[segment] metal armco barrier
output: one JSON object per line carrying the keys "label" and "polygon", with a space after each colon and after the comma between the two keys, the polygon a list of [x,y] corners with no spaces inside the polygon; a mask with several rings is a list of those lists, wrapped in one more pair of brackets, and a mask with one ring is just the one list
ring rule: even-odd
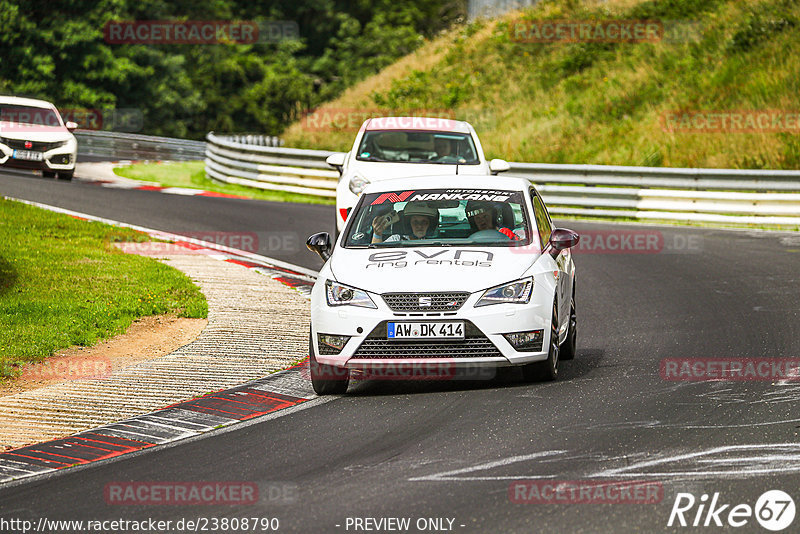
{"label": "metal armco barrier", "polygon": [[206,158],[206,172],[209,177],[222,182],[242,185],[262,189],[284,191],[333,198],[340,174],[326,164],[325,160],[332,152],[263,146],[259,144],[246,143],[247,139],[240,136],[218,136],[212,132],[207,135]]}
{"label": "metal armco barrier", "polygon": [[[729,170],[725,169],[698,169],[521,163],[512,163],[508,175],[527,177],[536,184],[553,214],[599,217],[616,217],[743,224],[800,225],[800,171]],[[325,163],[325,158],[333,152],[325,151],[270,147],[239,142],[211,133],[207,135],[206,172],[213,179],[257,188],[287,191],[334,198],[339,174]]]}
{"label": "metal armco barrier", "polygon": [[165,160],[174,161],[203,160],[205,153],[205,142],[189,140],[115,132],[91,130],[76,130],[74,134],[78,142],[78,155],[125,160]]}

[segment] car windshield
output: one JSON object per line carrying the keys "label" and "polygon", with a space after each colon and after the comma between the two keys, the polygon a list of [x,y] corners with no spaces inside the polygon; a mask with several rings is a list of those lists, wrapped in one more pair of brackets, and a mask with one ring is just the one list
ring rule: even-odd
{"label": "car windshield", "polygon": [[462,165],[476,165],[480,163],[473,140],[469,134],[451,132],[386,130],[386,131],[366,131],[358,149],[356,159],[362,161],[370,161]]}
{"label": "car windshield", "polygon": [[345,247],[355,247],[452,246],[524,246],[530,243],[531,233],[522,192],[485,189],[430,189],[423,190],[376,193],[363,195],[348,227]]}
{"label": "car windshield", "polygon": [[62,125],[60,117],[51,109],[31,106],[0,104],[0,120],[5,122],[21,124],[28,124],[57,127]]}

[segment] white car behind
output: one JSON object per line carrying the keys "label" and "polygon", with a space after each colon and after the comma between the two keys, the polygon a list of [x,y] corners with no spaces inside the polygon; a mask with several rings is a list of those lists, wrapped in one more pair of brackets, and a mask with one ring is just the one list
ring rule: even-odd
{"label": "white car behind", "polygon": [[64,123],[60,114],[53,104],[43,100],[6,96],[0,96],[0,166],[41,170],[44,177],[52,177],[56,176],[60,179],[71,180],[74,174],[77,152],[77,142],[72,132],[78,125],[72,122]]}
{"label": "white car behind", "polygon": [[[508,162],[498,159],[486,161],[480,141],[474,129],[469,123],[445,118],[407,117],[383,117],[367,119],[360,128],[349,153],[335,153],[328,157],[327,163],[338,170],[341,174],[336,193],[336,233],[342,230],[349,211],[354,205],[367,184],[388,179],[411,176],[454,175],[492,175],[509,169]],[[447,155],[441,148],[448,145]]]}

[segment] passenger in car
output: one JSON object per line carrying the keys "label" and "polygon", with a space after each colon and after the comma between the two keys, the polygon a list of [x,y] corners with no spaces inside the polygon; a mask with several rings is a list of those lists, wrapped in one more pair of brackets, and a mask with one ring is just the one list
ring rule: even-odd
{"label": "passenger in car", "polygon": [[447,163],[462,163],[467,161],[454,152],[451,140],[437,136],[434,140],[434,149],[436,153],[436,156],[432,157],[431,161]]}
{"label": "passenger in car", "polygon": [[390,224],[390,218],[386,215],[377,216],[372,222],[373,232],[372,243],[391,242],[403,240],[411,240],[422,239],[436,235],[438,228],[440,216],[438,210],[424,202],[409,202],[402,211],[401,218],[403,234],[393,234],[384,240],[382,235]]}
{"label": "passenger in car", "polygon": [[[474,233],[490,230],[495,230],[513,240],[524,239],[524,228],[518,231],[514,231],[506,227],[499,226],[498,221],[502,212],[501,208],[496,203],[484,201],[469,201],[465,207],[465,211],[467,218]],[[513,215],[512,218],[511,224],[513,224]]]}

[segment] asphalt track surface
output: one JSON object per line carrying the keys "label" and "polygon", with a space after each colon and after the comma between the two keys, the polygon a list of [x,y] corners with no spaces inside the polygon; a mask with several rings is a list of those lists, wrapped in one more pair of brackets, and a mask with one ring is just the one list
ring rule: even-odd
{"label": "asphalt track surface", "polygon": [[[797,358],[800,353],[798,310],[800,278],[800,239],[797,235],[669,227],[634,227],[569,221],[562,224],[590,236],[602,232],[658,231],[664,246],[647,254],[576,253],[579,332],[577,358],[562,364],[558,382],[526,384],[517,373],[502,373],[490,381],[403,382],[365,381],[352,385],[347,396],[311,402],[304,409],[132,456],[59,473],[0,489],[0,518],[93,520],[269,517],[280,519],[280,532],[367,532],[353,527],[353,518],[411,518],[410,532],[612,532],[709,531],[766,532],[752,516],[742,528],[696,527],[666,527],[677,493],[718,495],[718,505],[729,504],[719,517],[725,525],[730,510],[739,503],[753,506],[764,491],[781,488],[800,504],[800,381],[670,381],[660,376],[660,363],[667,358]],[[0,193],[173,232],[202,230],[298,233],[299,250],[259,250],[266,255],[318,269],[320,263],[299,247],[307,234],[331,226],[332,208],[213,198],[183,197],[143,191],[124,191],[0,174]],[[109,506],[103,497],[106,484],[122,481],[248,481],[261,486],[260,502],[245,506]],[[663,498],[656,504],[600,503],[518,504],[509,499],[509,486],[517,480],[651,481],[661,484]],[[422,518],[452,518],[452,530],[418,530],[415,522]],[[697,504],[684,514],[689,525],[696,519]],[[277,485],[288,491],[280,498],[268,492]],[[798,532],[799,516],[785,532]]]}

